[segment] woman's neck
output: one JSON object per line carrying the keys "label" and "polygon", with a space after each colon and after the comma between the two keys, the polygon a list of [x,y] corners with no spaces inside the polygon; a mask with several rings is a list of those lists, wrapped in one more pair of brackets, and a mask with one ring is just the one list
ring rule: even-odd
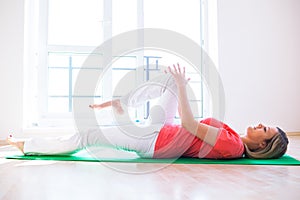
{"label": "woman's neck", "polygon": [[258,144],[247,137],[246,136],[242,136],[241,139],[244,145],[246,145],[249,149],[253,151],[258,149],[259,147],[259,145]]}

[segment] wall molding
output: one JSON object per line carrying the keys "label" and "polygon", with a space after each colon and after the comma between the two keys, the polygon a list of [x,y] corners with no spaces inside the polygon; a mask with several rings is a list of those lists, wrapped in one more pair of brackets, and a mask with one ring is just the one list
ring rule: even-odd
{"label": "wall molding", "polygon": [[287,135],[290,136],[300,136],[300,132],[287,132]]}

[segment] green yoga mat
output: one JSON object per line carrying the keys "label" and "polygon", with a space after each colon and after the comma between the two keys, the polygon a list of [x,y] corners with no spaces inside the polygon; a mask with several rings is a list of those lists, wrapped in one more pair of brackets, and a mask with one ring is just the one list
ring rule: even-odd
{"label": "green yoga mat", "polygon": [[45,160],[68,161],[75,161],[98,162],[114,162],[137,163],[162,163],[185,164],[220,164],[241,165],[300,165],[300,161],[288,155],[284,155],[284,156],[278,159],[254,159],[244,158],[229,160],[221,160],[205,159],[189,158],[167,159],[156,159],[134,158],[106,158],[108,157],[102,158],[96,158],[91,155],[85,151],[80,151],[69,156],[57,155],[38,155],[40,156],[32,155],[18,155],[8,156],[5,158],[10,159],[35,160]]}

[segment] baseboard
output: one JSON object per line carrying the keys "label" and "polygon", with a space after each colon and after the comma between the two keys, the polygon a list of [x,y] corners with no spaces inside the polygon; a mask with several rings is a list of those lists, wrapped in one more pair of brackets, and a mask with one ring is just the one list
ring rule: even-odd
{"label": "baseboard", "polygon": [[288,132],[287,135],[290,136],[300,136],[300,132]]}

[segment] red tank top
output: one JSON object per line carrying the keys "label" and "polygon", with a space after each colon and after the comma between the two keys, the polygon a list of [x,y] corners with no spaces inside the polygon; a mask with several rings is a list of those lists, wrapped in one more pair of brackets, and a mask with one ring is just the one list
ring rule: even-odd
{"label": "red tank top", "polygon": [[211,118],[206,118],[198,123],[203,123],[214,127],[219,128],[219,133],[216,142],[214,146],[209,145],[197,137],[190,133],[185,129],[179,125],[166,125],[161,129],[156,142],[155,147],[153,158],[167,158],[190,157],[204,158],[217,159],[230,159],[239,158],[243,156],[244,150],[244,146],[242,141],[239,135],[227,125],[215,119]]}

